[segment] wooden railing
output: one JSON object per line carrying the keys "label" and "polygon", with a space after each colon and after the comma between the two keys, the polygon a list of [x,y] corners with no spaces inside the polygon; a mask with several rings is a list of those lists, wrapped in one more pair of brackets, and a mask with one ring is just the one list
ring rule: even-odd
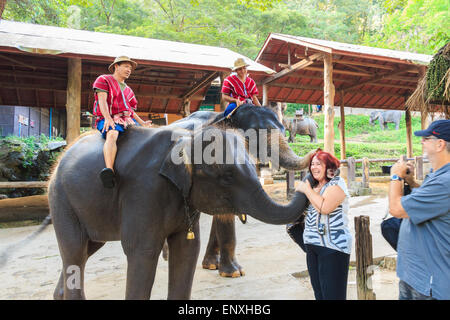
{"label": "wooden railing", "polygon": [[7,181],[5,182],[0,182],[0,189],[13,188],[47,188],[49,182],[47,181]]}

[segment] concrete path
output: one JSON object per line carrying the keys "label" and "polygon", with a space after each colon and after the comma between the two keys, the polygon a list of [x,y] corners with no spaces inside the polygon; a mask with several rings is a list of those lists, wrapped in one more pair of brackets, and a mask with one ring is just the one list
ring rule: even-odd
{"label": "concrete path", "polygon": [[[307,270],[305,254],[290,238],[285,231],[285,226],[268,225],[249,217],[247,224],[243,225],[236,218],[237,246],[237,258],[247,274],[243,277],[234,279],[219,277],[218,272],[201,269],[201,263],[208,239],[212,217],[207,215],[202,215],[200,220],[201,226],[201,250],[197,266],[192,293],[192,299],[231,299],[235,300],[252,299],[314,299],[313,292],[308,277],[299,277],[298,273]],[[61,262],[53,226],[51,224],[39,237],[13,254],[6,266],[0,269],[0,299],[51,299],[61,270]],[[125,292],[126,260],[119,242],[109,242],[87,262],[85,280],[85,292],[88,299],[123,299]],[[373,258],[395,254],[395,252],[382,237],[380,230],[380,224],[386,212],[387,198],[377,196],[351,197],[350,202],[351,207],[349,219],[351,229],[354,234],[354,216],[369,215],[373,241]],[[378,299],[398,299],[398,281],[395,272],[377,268],[372,278],[374,290]],[[151,299],[167,299],[168,265],[161,255]],[[7,229],[0,229],[0,251],[31,234],[38,226]],[[356,299],[355,272],[351,269],[349,275],[348,299]],[[351,260],[355,260],[354,245]]]}

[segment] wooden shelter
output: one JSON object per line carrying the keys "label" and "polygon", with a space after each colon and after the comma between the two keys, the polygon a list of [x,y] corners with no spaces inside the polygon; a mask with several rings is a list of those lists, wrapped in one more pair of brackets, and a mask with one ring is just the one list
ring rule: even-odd
{"label": "wooden shelter", "polygon": [[267,77],[258,84],[263,86],[263,101],[273,101],[324,105],[325,122],[324,129],[324,150],[334,154],[334,130],[333,126],[334,106],[340,106],[341,114],[341,159],[345,159],[345,129],[344,106],[351,107],[399,110],[405,110],[405,114],[407,129],[407,149],[408,157],[412,157],[411,122],[410,111],[405,109],[405,102],[416,88],[419,79],[425,72],[431,56],[427,55],[362,46],[323,40],[272,33],[268,36],[255,61],[273,69],[276,73]]}
{"label": "wooden shelter", "polygon": [[149,113],[185,114],[198,110],[212,81],[217,78],[227,76],[236,58],[243,57],[249,64],[249,72],[256,81],[260,81],[274,71],[239,54],[224,48],[137,37],[47,26],[0,20],[0,71],[2,75],[0,82],[0,105],[19,105],[44,108],[67,108],[67,138],[69,143],[79,135],[81,110],[92,111],[93,99],[92,85],[97,76],[108,72],[107,68],[116,56],[127,55],[139,64],[127,82],[136,94],[138,101],[138,111],[142,117]]}

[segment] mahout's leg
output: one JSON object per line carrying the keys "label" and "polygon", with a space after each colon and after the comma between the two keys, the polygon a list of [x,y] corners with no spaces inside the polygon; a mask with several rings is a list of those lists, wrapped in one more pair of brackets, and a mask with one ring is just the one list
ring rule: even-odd
{"label": "mahout's leg", "polygon": [[183,231],[173,234],[168,237],[169,253],[169,282],[168,299],[175,300],[190,299],[193,279],[200,249],[200,243],[199,224],[198,221],[194,224],[192,229],[195,235],[194,239],[186,239],[187,231]]}

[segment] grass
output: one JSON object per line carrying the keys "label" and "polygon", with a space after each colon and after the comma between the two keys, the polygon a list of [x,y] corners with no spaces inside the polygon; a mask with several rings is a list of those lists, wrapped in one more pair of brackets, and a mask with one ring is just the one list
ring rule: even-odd
{"label": "grass", "polygon": [[[369,115],[346,115],[345,119],[346,157],[353,157],[358,160],[366,157],[370,159],[383,158],[398,158],[407,153],[406,146],[406,127],[404,119],[400,122],[400,126],[399,130],[395,130],[395,126],[392,122],[388,124],[388,130],[381,130],[377,120],[375,126],[369,126]],[[323,142],[315,143],[310,143],[310,137],[297,135],[293,143],[288,143],[297,154],[302,155],[319,147],[323,149]],[[338,127],[340,120],[340,116],[335,116],[334,120],[335,142],[335,155],[340,159],[340,133]],[[323,141],[324,129],[323,131],[324,114],[319,114],[312,117],[319,124],[318,135],[318,139]],[[418,156],[422,154],[422,148],[420,138],[413,135],[413,155]],[[420,117],[412,117],[411,123],[413,132],[421,129]],[[392,165],[392,162],[384,163],[371,163],[369,168],[381,171],[380,167],[383,165]]]}

